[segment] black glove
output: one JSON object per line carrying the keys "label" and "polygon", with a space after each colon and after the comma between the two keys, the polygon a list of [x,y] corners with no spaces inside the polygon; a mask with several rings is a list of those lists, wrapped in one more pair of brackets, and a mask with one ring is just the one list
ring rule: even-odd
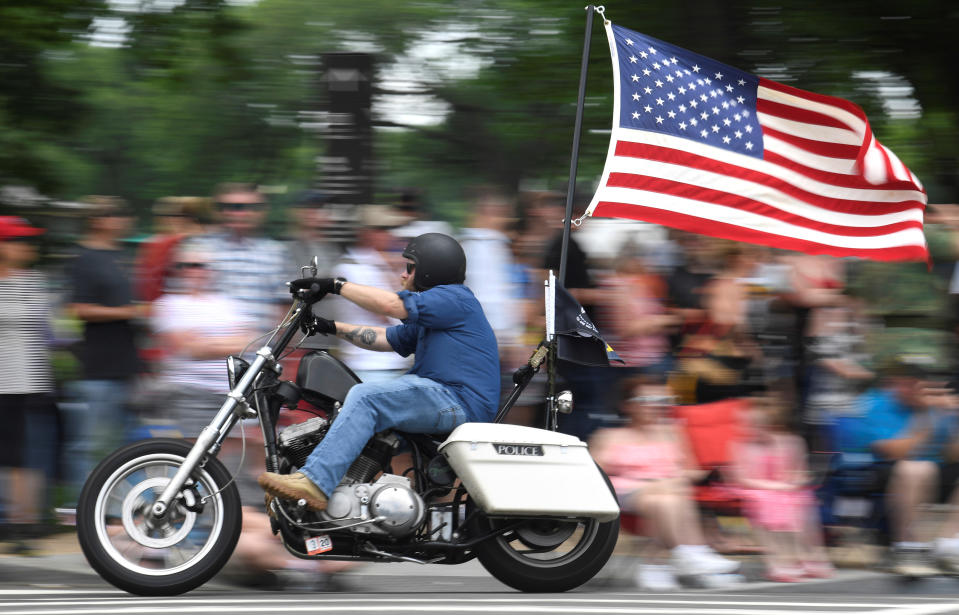
{"label": "black glove", "polygon": [[295,280],[289,283],[291,292],[295,294],[299,291],[304,290],[311,290],[319,294],[327,294],[333,292],[335,282],[335,278],[317,278],[309,277]]}
{"label": "black glove", "polygon": [[301,329],[308,337],[316,334],[335,335],[336,333],[336,328],[335,321],[314,315],[312,319],[302,322]]}

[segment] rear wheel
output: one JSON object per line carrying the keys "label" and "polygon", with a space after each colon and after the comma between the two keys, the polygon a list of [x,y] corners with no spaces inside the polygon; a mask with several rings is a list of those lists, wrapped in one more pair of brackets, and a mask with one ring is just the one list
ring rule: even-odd
{"label": "rear wheel", "polygon": [[[562,592],[578,587],[595,576],[607,562],[616,545],[619,529],[618,519],[607,522],[600,522],[594,519],[537,519],[523,522],[518,526],[479,544],[475,548],[478,559],[495,578],[516,589],[528,592]],[[520,519],[490,519],[482,515],[477,520],[478,530],[482,532],[494,531],[516,523]]]}
{"label": "rear wheel", "polygon": [[192,481],[171,504],[166,515],[158,520],[151,513],[153,504],[182,464],[192,445],[180,440],[154,439],[131,444],[120,449],[101,462],[88,478],[80,497],[77,510],[77,526],[80,545],[90,565],[107,581],[119,588],[138,595],[176,595],[192,590],[212,578],[224,565],[235,547],[241,527],[241,505],[235,484],[230,484],[230,474],[216,458],[209,458],[204,466],[193,473]]}

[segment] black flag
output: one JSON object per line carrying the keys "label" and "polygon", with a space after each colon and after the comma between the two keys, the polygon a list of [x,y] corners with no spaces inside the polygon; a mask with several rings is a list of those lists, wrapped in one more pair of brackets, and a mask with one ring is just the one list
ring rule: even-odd
{"label": "black flag", "polygon": [[583,365],[609,366],[611,361],[626,364],[609,345],[604,341],[598,329],[587,315],[584,309],[568,291],[561,286],[557,286],[555,306],[555,329],[558,342],[557,355],[559,359]]}

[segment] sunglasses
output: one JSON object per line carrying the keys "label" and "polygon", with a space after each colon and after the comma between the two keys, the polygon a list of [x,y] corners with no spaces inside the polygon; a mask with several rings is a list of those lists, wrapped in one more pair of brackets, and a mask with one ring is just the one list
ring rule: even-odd
{"label": "sunglasses", "polygon": [[415,269],[415,263],[406,263],[406,273],[408,274],[412,274]]}
{"label": "sunglasses", "polygon": [[177,269],[203,269],[207,267],[207,263],[197,262],[181,262],[177,263]]}
{"label": "sunglasses", "polygon": [[224,211],[240,211],[260,209],[264,207],[265,203],[244,203],[222,202],[218,202],[216,205],[219,210]]}

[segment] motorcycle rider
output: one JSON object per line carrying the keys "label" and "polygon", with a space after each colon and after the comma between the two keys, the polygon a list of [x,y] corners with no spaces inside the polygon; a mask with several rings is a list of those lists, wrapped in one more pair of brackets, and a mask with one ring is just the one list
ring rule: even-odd
{"label": "motorcycle rider", "polygon": [[311,510],[325,510],[328,498],[373,434],[392,428],[414,433],[447,433],[462,423],[491,421],[498,407],[500,382],[498,351],[495,336],[477,299],[465,285],[466,257],[457,240],[440,233],[427,233],[411,239],[402,255],[407,261],[405,272],[401,274],[402,290],[395,292],[349,282],[343,278],[308,278],[292,283],[293,290],[313,288],[321,293],[335,293],[369,311],[399,319],[402,324],[389,327],[362,326],[315,317],[312,329],[315,333],[333,334],[361,348],[378,351],[393,351],[403,356],[416,355],[409,373],[391,381],[357,384],[351,389],[329,431],[297,474],[284,475],[268,472],[261,474],[257,482],[269,494],[283,499],[304,500]]}

